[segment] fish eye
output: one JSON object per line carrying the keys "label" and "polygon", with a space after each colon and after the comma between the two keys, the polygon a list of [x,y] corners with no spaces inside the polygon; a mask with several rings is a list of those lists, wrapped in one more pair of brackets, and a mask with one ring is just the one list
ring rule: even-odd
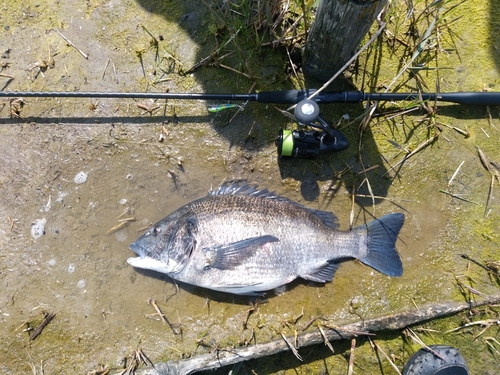
{"label": "fish eye", "polygon": [[161,232],[161,227],[157,226],[152,229],[152,234],[156,236],[157,235]]}

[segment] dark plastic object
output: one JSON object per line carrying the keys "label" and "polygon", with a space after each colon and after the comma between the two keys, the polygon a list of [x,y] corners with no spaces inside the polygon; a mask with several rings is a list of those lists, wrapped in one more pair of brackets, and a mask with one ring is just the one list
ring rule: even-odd
{"label": "dark plastic object", "polygon": [[412,356],[403,369],[402,375],[470,375],[464,359],[456,348],[444,345],[431,345],[430,348],[442,358],[439,357],[427,349],[421,349]]}

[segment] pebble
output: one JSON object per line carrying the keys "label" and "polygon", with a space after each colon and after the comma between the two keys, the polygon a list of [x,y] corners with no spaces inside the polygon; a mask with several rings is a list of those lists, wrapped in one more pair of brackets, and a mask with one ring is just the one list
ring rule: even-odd
{"label": "pebble", "polygon": [[79,172],[79,173],[75,175],[74,180],[75,183],[78,184],[82,184],[86,182],[88,175],[88,174],[82,171]]}
{"label": "pebble", "polygon": [[43,218],[42,219],[38,219],[33,222],[31,228],[31,233],[32,237],[36,240],[45,234],[45,228],[46,220],[47,219]]}

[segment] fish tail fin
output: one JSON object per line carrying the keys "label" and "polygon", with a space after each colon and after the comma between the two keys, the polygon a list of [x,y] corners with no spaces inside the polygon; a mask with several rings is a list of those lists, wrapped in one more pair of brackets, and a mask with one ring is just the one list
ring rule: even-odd
{"label": "fish tail fin", "polygon": [[402,262],[395,247],[396,241],[400,230],[404,222],[404,215],[401,213],[392,213],[366,224],[365,228],[367,232],[367,248],[368,252],[366,256],[359,260],[363,263],[388,276],[401,276],[403,272]]}

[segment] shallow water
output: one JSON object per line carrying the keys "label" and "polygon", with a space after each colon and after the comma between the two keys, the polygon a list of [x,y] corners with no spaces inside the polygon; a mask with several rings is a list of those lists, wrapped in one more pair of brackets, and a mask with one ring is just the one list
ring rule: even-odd
{"label": "shallow water", "polygon": [[[127,248],[149,225],[228,179],[245,179],[311,207],[335,212],[344,230],[349,228],[352,188],[360,186],[365,176],[354,152],[346,152],[314,161],[277,160],[272,138],[286,121],[270,108],[252,103],[229,124],[232,113],[208,114],[205,102],[179,101],[162,105],[151,117],[133,101],[66,99],[28,99],[19,119],[10,118],[7,104],[0,113],[0,183],[3,198],[0,207],[0,330],[2,338],[0,372],[10,374],[30,372],[30,363],[42,363],[46,373],[86,373],[102,363],[116,369],[139,347],[155,362],[175,359],[224,347],[238,346],[254,331],[257,343],[278,338],[280,330],[291,336],[313,316],[323,316],[338,324],[415,308],[436,301],[461,299],[454,276],[467,270],[460,253],[483,259],[498,259],[498,231],[499,207],[496,184],[489,210],[484,210],[491,179],[477,156],[477,145],[493,160],[500,161],[498,108],[492,107],[490,123],[486,109],[440,105],[439,121],[469,130],[472,136],[466,139],[446,126],[438,141],[402,165],[397,174],[388,169],[404,156],[387,139],[415,148],[429,136],[425,124],[416,124],[423,114],[387,121],[374,120],[364,138],[363,161],[366,168],[379,165],[367,173],[373,194],[391,199],[378,199],[373,208],[371,198],[358,198],[354,207],[354,224],[358,225],[389,212],[402,211],[407,217],[397,246],[406,272],[401,278],[388,278],[354,261],[342,265],[331,285],[321,286],[299,281],[292,284],[284,295],[270,297],[248,319],[249,299],[176,284],[166,276],[130,268],[125,260],[134,254]],[[61,3],[20,6],[7,1],[2,18],[2,51],[11,49],[7,73],[16,76],[4,90],[83,90],[146,91],[155,66],[153,50],[148,49],[149,38],[140,25],[164,36],[164,46],[188,67],[201,59],[212,47],[203,34],[209,25],[202,7],[155,8],[145,3],[111,1],[87,6]],[[500,77],[488,43],[497,39],[473,28],[454,41],[459,54],[446,54],[446,65],[454,68],[442,72],[441,91],[479,91],[483,85],[497,91]],[[170,88],[170,92],[247,92],[252,83],[238,76],[220,79],[229,72],[211,68],[183,78],[171,71],[156,89]],[[30,342],[22,322],[39,322],[42,310],[57,314],[36,340]],[[489,9],[475,1],[474,12],[458,8],[459,26],[479,20]],[[62,33],[91,55],[87,61],[56,34],[45,30],[63,25]],[[363,110],[356,105],[324,110],[332,123],[348,110],[353,118]],[[35,77],[37,69],[26,70],[37,60],[46,59],[50,49],[56,66]],[[45,234],[36,240],[31,236],[32,225],[45,219]],[[174,328],[160,321],[150,300],[154,299]],[[354,149],[357,145],[357,129],[354,125],[345,129]],[[135,51],[144,49],[143,62],[146,79]],[[85,183],[74,179],[81,171],[88,175]],[[471,202],[455,199],[439,190],[449,191]],[[465,162],[451,184],[450,179],[461,162]],[[357,192],[370,195],[366,182]],[[283,324],[303,314],[296,325]],[[478,41],[475,50],[467,48],[470,40]],[[123,20],[119,24],[108,23],[113,16]],[[495,289],[487,284],[485,293]],[[352,170],[342,174],[347,164]],[[158,142],[162,132],[166,140]]]}

